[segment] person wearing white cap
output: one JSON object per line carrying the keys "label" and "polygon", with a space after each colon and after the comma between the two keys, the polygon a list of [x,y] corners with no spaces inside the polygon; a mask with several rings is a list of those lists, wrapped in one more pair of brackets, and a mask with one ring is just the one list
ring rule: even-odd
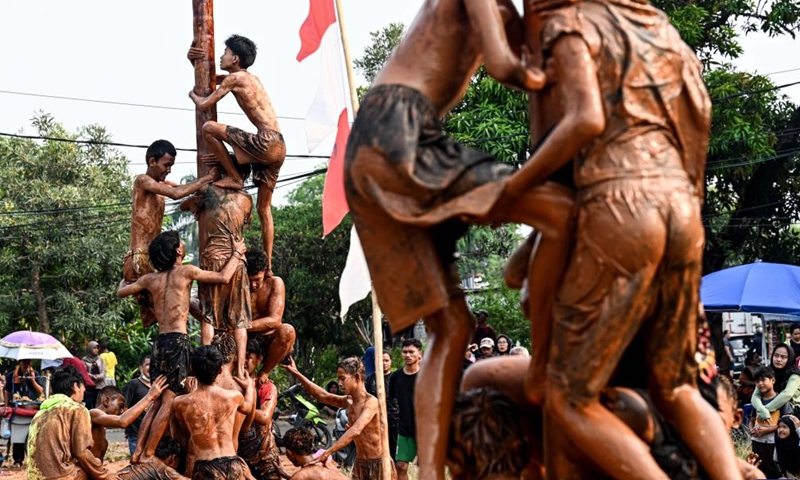
{"label": "person wearing white cap", "polygon": [[483,359],[488,358],[495,356],[494,348],[495,342],[490,338],[486,337],[481,340],[479,346],[480,351],[481,355],[479,359]]}

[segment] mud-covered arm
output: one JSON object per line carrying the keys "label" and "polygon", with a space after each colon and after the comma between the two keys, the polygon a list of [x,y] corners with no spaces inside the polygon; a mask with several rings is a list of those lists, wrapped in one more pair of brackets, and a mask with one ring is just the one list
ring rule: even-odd
{"label": "mud-covered arm", "polygon": [[257,424],[268,426],[272,424],[272,418],[277,405],[277,391],[276,386],[272,385],[269,397],[260,408],[256,410],[254,420]]}
{"label": "mud-covered arm", "polygon": [[510,44],[506,29],[509,24],[520,24],[521,20],[513,4],[503,5],[502,12],[497,0],[464,0],[464,4],[472,26],[477,34],[485,66],[488,73],[497,80],[510,86],[525,90],[539,90],[545,85],[545,75],[541,70],[534,68],[528,68],[520,57],[515,54]]}
{"label": "mud-covered arm", "polygon": [[253,381],[245,371],[243,378],[234,377],[234,379],[245,391],[242,404],[239,405],[238,412],[249,416],[254,409],[255,401],[255,390]]}
{"label": "mud-covered arm", "polygon": [[185,184],[175,185],[177,184],[168,184],[165,182],[159,182],[147,175],[140,175],[136,181],[137,187],[149,192],[165,196],[171,199],[176,200],[183,198],[196,192],[201,188],[215,180],[214,174],[208,174],[193,181]]}
{"label": "mud-covered arm", "polygon": [[369,424],[378,412],[378,400],[371,396],[367,401],[365,406],[358,418],[351,425],[340,438],[317,459],[320,463],[324,464],[328,457],[346,446],[362,433],[362,432]]}
{"label": "mud-covered arm", "polygon": [[759,470],[756,466],[750,464],[744,459],[736,457],[736,458],[739,469],[743,476],[744,480],[754,480],[761,479],[765,478],[765,474]]}
{"label": "mud-covered arm", "polygon": [[110,415],[97,408],[90,410],[92,423],[105,427],[118,428],[127,428],[146,410],[150,403],[159,397],[166,383],[166,377],[162,375],[153,381],[147,395],[120,415]]}
{"label": "mud-covered arm", "polygon": [[235,81],[235,77],[227,74],[216,90],[206,97],[203,97],[195,93],[194,89],[189,92],[189,96],[195,104],[199,110],[207,110],[217,103],[234,88]]}
{"label": "mud-covered arm", "polygon": [[323,403],[341,408],[345,408],[348,404],[347,397],[332,394],[321,387],[315,384],[298,371],[294,359],[289,356],[289,364],[285,365],[281,363],[280,366],[285,369],[296,378],[309,394],[311,394],[314,398]]}
{"label": "mud-covered arm", "polygon": [[148,276],[153,274],[148,274],[133,283],[128,283],[123,279],[120,283],[118,287],[118,297],[122,298],[139,293],[146,290],[146,285],[149,280]]}
{"label": "mud-covered arm", "polygon": [[244,242],[234,242],[234,250],[226,265],[221,271],[217,272],[205,270],[195,267],[192,268],[190,274],[193,279],[203,283],[224,284],[229,283],[237,269],[243,261],[245,248]]}
{"label": "mud-covered arm", "polygon": [[554,128],[551,133],[522,168],[509,179],[507,193],[513,199],[528,189],[542,183],[552,174],[580,153],[585,146],[604,131],[606,124],[601,92],[594,63],[587,44],[580,35],[563,35],[555,41],[553,48],[558,78],[570,80],[558,82],[558,88],[564,112],[561,120]]}

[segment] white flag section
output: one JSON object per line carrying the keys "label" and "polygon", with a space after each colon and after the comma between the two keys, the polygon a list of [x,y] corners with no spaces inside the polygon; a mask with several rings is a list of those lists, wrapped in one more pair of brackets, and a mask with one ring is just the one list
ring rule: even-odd
{"label": "white flag section", "polygon": [[364,254],[355,227],[351,228],[350,246],[345,267],[340,278],[339,291],[341,310],[340,316],[343,322],[350,307],[357,302],[362,300],[371,292],[371,280]]}
{"label": "white flag section", "polygon": [[347,107],[347,90],[344,81],[344,63],[341,42],[337,25],[335,23],[328,28],[324,34],[318,51],[322,64],[319,86],[314,100],[306,115],[305,128],[309,153],[314,150],[332,133],[336,131],[339,117],[343,109]]}

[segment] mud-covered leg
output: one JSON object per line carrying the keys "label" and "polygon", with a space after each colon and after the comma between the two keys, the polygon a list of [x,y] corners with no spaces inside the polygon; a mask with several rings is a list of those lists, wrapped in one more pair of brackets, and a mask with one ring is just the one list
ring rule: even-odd
{"label": "mud-covered leg", "polygon": [[426,319],[429,336],[427,347],[418,376],[415,394],[415,401],[420,480],[444,480],[444,472],[450,423],[453,410],[464,352],[474,329],[474,323],[464,298],[452,298],[449,306]]}
{"label": "mud-covered leg", "polygon": [[271,203],[273,191],[265,185],[258,185],[257,207],[257,211],[260,220],[262,233],[262,244],[268,260],[267,269],[268,274],[272,276],[272,254],[274,239],[274,230],[273,217],[271,207]]}
{"label": "mud-covered leg", "polygon": [[227,177],[214,183],[221,188],[231,188],[238,189],[244,186],[243,180],[236,168],[235,164],[223,142],[228,140],[226,125],[212,121],[208,121],[203,125],[202,130],[204,138],[208,147],[219,162],[226,174]]}
{"label": "mud-covered leg", "polygon": [[264,358],[263,371],[267,372],[271,372],[278,363],[290,353],[295,341],[296,335],[294,327],[288,324],[281,324],[273,334],[271,342]]}
{"label": "mud-covered leg", "polygon": [[[498,220],[524,223],[533,227],[538,233],[537,238],[530,239],[525,243],[530,245],[530,255],[527,262],[527,272],[526,291],[522,299],[527,299],[523,309],[531,324],[531,361],[530,370],[525,382],[529,401],[536,404],[542,404],[546,385],[546,369],[552,323],[552,313],[557,293],[562,283],[573,241],[573,223],[574,192],[560,184],[549,182],[526,192],[514,205],[513,208],[497,212]],[[513,261],[525,260],[518,255]],[[522,246],[519,250],[524,253]]]}
{"label": "mud-covered leg", "polygon": [[[700,251],[698,247],[694,264],[683,268],[666,269],[662,279],[662,304],[664,308],[648,340],[648,352],[652,353],[648,361],[651,383],[651,395],[655,405],[665,418],[676,427],[682,439],[711,478],[716,480],[741,478],[730,436],[719,414],[701,395],[694,383],[696,365],[693,356],[696,349],[697,307],[699,301]],[[685,260],[692,253],[680,253],[680,257]],[[666,344],[663,339],[670,339]]]}
{"label": "mud-covered leg", "polygon": [[[171,389],[166,389],[162,392],[161,399],[161,404],[154,418],[143,448],[139,461],[143,463],[150,461],[154,456],[157,445],[170,425],[170,419],[172,415],[172,403],[176,395]],[[136,446],[138,451],[139,445]]]}

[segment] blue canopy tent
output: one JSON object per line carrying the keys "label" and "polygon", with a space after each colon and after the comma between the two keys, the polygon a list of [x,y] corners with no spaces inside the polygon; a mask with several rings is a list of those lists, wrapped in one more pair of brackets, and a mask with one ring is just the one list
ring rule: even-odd
{"label": "blue canopy tent", "polygon": [[800,315],[800,267],[792,265],[758,262],[717,271],[702,278],[700,297],[705,309],[709,311],[735,311],[771,314]]}

